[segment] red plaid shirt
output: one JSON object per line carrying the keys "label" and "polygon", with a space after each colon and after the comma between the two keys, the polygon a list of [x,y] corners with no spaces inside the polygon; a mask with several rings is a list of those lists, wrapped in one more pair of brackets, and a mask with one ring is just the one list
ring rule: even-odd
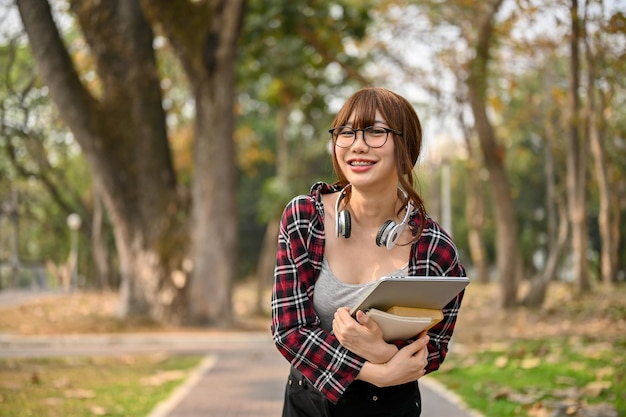
{"label": "red plaid shirt", "polygon": [[[280,353],[332,402],[336,402],[360,371],[366,360],[343,347],[333,335],[320,327],[320,321],[314,310],[313,303],[314,286],[322,267],[325,240],[323,203],[320,195],[339,191],[340,187],[316,182],[310,194],[296,197],[286,206],[280,224],[277,255],[272,296],[272,332],[274,341]],[[408,275],[455,276],[465,276],[465,270],[459,262],[457,249],[451,238],[432,219],[427,218],[423,232],[418,241],[412,245]],[[463,296],[462,292],[443,309],[444,319],[428,332],[430,339],[427,372],[432,372],[438,369],[445,358]],[[411,341],[398,342],[400,346]]]}

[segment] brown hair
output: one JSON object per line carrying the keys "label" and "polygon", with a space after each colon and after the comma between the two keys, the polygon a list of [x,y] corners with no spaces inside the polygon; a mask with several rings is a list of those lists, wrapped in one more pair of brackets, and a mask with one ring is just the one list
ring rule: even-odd
{"label": "brown hair", "polygon": [[[378,110],[390,128],[399,131],[402,135],[394,135],[396,167],[401,188],[406,191],[408,197],[418,210],[418,228],[415,239],[422,233],[426,212],[422,198],[415,189],[413,169],[420,155],[422,142],[422,130],[418,115],[412,105],[403,97],[389,90],[378,87],[366,87],[353,94],[345,103],[337,114],[332,124],[332,128],[346,125],[350,116],[354,114],[356,118],[353,122],[352,128],[362,128],[374,125],[376,113]],[[336,184],[344,187],[349,183],[338,165],[335,148],[333,145],[333,166],[338,179]],[[350,196],[350,190],[346,192],[346,202]]]}

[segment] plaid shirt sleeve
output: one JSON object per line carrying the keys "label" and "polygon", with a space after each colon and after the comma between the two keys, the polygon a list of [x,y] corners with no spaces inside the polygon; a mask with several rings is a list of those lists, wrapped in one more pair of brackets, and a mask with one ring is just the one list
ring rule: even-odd
{"label": "plaid shirt sleeve", "polygon": [[319,320],[314,310],[312,298],[314,286],[321,263],[324,247],[324,235],[322,219],[317,213],[313,196],[301,196],[293,199],[284,210],[279,231],[278,246],[271,305],[272,315],[272,323],[271,328],[275,344],[283,356],[332,402],[336,402],[350,383],[354,380],[364,364],[364,360],[343,347],[334,336],[321,328]]}
{"label": "plaid shirt sleeve", "polygon": [[[456,276],[466,276],[465,270],[459,261],[457,248],[449,235],[435,222],[427,217],[424,230],[417,243],[413,247],[409,275]],[[463,290],[443,308],[443,320],[431,328],[428,332],[430,339],[428,347],[429,353],[426,372],[430,373],[438,370],[447,355],[449,343],[453,334],[458,314],[464,294]]]}

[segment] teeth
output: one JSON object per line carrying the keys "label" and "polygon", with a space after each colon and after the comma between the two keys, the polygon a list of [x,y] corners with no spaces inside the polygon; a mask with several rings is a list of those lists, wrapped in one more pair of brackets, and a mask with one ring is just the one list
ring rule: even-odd
{"label": "teeth", "polygon": [[350,165],[363,166],[370,165],[374,164],[372,162],[362,161],[354,161],[350,162]]}

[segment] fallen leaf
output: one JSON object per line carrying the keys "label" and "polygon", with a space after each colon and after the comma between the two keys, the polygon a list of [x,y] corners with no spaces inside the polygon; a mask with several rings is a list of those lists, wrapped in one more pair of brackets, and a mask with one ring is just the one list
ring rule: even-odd
{"label": "fallen leaf", "polygon": [[504,387],[492,392],[491,395],[490,395],[492,399],[496,400],[507,399],[511,394],[513,392],[510,388],[506,387]]}
{"label": "fallen leaf", "polygon": [[159,386],[167,382],[174,381],[181,379],[185,376],[185,372],[177,370],[172,371],[160,372],[155,375],[142,379],[141,382],[144,385],[155,386]]}
{"label": "fallen leaf", "polygon": [[52,381],[53,388],[54,387],[58,389],[68,387],[70,384],[70,380],[67,378],[59,378]]}
{"label": "fallen leaf", "polygon": [[84,399],[95,398],[96,396],[95,392],[91,390],[85,389],[71,389],[65,391],[64,394],[66,398]]}
{"label": "fallen leaf", "polygon": [[511,392],[508,396],[509,401],[524,405],[530,405],[536,402],[538,398],[537,397],[536,395],[513,392]]}
{"label": "fallen leaf", "polygon": [[50,406],[54,406],[59,405],[63,403],[63,399],[56,397],[49,397],[44,399],[43,403]]}
{"label": "fallen leaf", "polygon": [[619,417],[617,409],[613,405],[605,403],[600,403],[598,404],[588,405],[582,408],[579,414],[583,417]]}
{"label": "fallen leaf", "polygon": [[578,389],[577,388],[577,387],[572,386],[570,387],[559,389],[557,389],[550,391],[550,395],[556,398],[567,399],[575,399],[579,398],[580,394]]}
{"label": "fallen leaf", "polygon": [[596,372],[596,379],[599,380],[603,380],[613,376],[614,374],[614,368],[610,367],[605,367],[598,369]]}
{"label": "fallen leaf", "polygon": [[509,360],[508,357],[504,356],[499,356],[495,361],[494,363],[497,368],[505,368],[508,364]]}
{"label": "fallen leaf", "polygon": [[108,413],[107,411],[104,407],[98,406],[90,406],[89,409],[92,414],[100,416],[109,414]]}
{"label": "fallen leaf", "polygon": [[581,394],[593,397],[596,397],[606,390],[610,389],[612,387],[612,383],[609,381],[593,381],[588,384],[581,389]]}
{"label": "fallen leaf", "polygon": [[529,357],[531,358],[526,358],[521,361],[520,367],[523,369],[532,369],[538,367],[541,363],[541,359],[538,357]]}
{"label": "fallen leaf", "polygon": [[552,411],[546,408],[540,403],[535,403],[528,411],[528,417],[550,417]]}

